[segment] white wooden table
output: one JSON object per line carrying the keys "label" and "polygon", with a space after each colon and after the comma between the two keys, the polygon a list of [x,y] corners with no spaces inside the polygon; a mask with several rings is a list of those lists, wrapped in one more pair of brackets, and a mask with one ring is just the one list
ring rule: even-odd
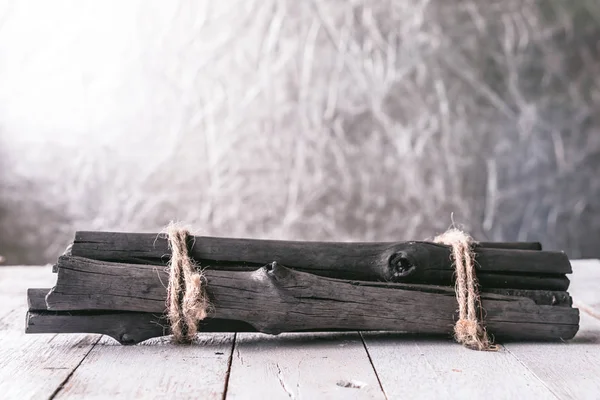
{"label": "white wooden table", "polygon": [[575,339],[566,343],[504,343],[500,352],[489,353],[467,350],[449,340],[435,339],[416,340],[398,335],[366,333],[290,334],[275,336],[256,334],[202,334],[194,346],[178,346],[171,344],[167,338],[153,340],[136,346],[121,346],[109,338],[96,335],[25,335],[26,287],[51,287],[56,279],[48,267],[0,267],[0,399],[80,398],[117,399],[145,398],[320,399],[484,398],[489,399],[600,399],[600,260],[586,260],[573,262],[574,272],[570,291],[581,312],[581,328]]}

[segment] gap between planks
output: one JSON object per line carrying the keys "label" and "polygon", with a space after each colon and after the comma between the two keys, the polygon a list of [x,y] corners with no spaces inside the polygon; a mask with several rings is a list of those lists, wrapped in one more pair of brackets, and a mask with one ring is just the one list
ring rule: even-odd
{"label": "gap between planks", "polygon": [[344,332],[289,333],[273,336],[256,333],[245,333],[238,335],[236,343],[227,395],[228,399],[245,399],[278,398],[299,399],[304,398],[353,399],[387,399],[382,390],[361,338],[358,331]]}
{"label": "gap between planks", "polygon": [[228,365],[226,374],[225,379],[222,400],[225,400],[227,396],[227,392],[228,388],[232,365],[233,361],[234,352],[236,347],[237,339],[237,332],[235,332],[233,338],[232,342],[231,351],[228,360]]}
{"label": "gap between planks", "polygon": [[63,389],[72,377],[77,369],[78,369],[91,352],[96,346],[102,338],[102,335],[98,335],[98,337],[76,366],[73,368],[67,376],[54,391],[47,400],[53,400]]}
{"label": "gap between planks", "polygon": [[194,343],[188,346],[173,344],[169,337],[156,338],[134,346],[121,346],[109,337],[102,338],[76,370],[55,399],[74,399],[91,397],[133,398],[157,397],[162,398],[199,398],[222,399],[225,386],[225,380],[229,366],[234,334],[199,334]]}
{"label": "gap between planks", "polygon": [[[100,336],[82,334],[71,337],[56,335],[26,336],[24,332],[25,314],[27,310],[26,294],[27,286],[47,286],[52,284],[56,279],[49,266],[15,266],[0,268],[0,336],[2,343],[0,350],[8,368],[0,380],[3,395],[24,398],[53,398],[67,381],[98,341]],[[27,376],[26,380],[19,379],[18,375]],[[86,348],[80,351],[81,346]]]}
{"label": "gap between planks", "polygon": [[[398,337],[366,333],[361,334],[385,394],[390,398],[423,396],[423,390],[429,390],[432,395],[459,398],[476,393],[481,394],[485,393],[492,398],[501,398],[520,393],[563,399],[588,397],[599,391],[600,383],[597,373],[600,369],[599,347],[600,343],[600,297],[597,292],[597,286],[600,281],[600,261],[596,260],[573,261],[574,272],[571,291],[581,314],[581,330],[574,339],[565,343],[541,343],[500,342],[504,350],[498,353],[486,353],[472,352],[449,340],[419,340],[414,342],[415,348],[411,346],[410,337]],[[487,379],[491,376],[505,375],[518,390],[496,385]],[[406,381],[413,377],[421,383],[408,390]],[[481,379],[465,379],[465,372]],[[448,391],[457,381],[461,380],[463,384]],[[408,360],[412,369],[403,371]],[[566,371],[561,370],[561,364]]]}
{"label": "gap between planks", "polygon": [[520,363],[531,375],[537,379],[539,383],[543,386],[557,399],[561,398],[558,393],[555,392],[540,376],[513,352],[511,351],[509,347],[502,345],[503,349]]}
{"label": "gap between planks", "polygon": [[[573,262],[574,272],[572,279],[572,293],[574,297],[574,306],[580,310],[580,330],[573,340],[565,343],[547,344],[537,344],[535,351],[529,346],[518,343],[508,343],[504,346],[507,352],[513,356],[535,376],[558,398],[590,398],[600,390],[600,381],[598,373],[600,369],[600,310],[600,297],[597,291],[597,286],[600,282],[600,260],[577,260]],[[562,367],[562,371],[556,369],[557,360]]]}
{"label": "gap between planks", "polygon": [[368,358],[370,364],[373,370],[381,390],[386,400],[388,400],[388,396],[383,386],[378,372],[373,362],[372,358],[365,341],[364,338],[363,334],[360,330],[358,333],[361,339],[364,348]]}

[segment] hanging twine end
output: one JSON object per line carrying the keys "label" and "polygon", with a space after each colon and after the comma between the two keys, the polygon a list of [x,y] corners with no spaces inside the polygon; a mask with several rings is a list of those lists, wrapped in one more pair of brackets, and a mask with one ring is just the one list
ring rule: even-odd
{"label": "hanging twine end", "polygon": [[495,351],[499,350],[499,347],[491,342],[484,327],[483,328],[477,320],[460,320],[456,322],[454,330],[454,337],[457,342],[470,349],[482,351]]}

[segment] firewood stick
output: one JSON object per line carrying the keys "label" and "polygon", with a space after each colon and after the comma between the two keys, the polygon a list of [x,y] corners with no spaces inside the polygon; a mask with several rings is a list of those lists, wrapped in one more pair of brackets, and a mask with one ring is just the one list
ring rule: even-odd
{"label": "firewood stick", "polygon": [[[428,283],[442,271],[453,271],[449,246],[427,242],[367,243],[301,242],[205,237],[195,237],[190,242],[190,254],[199,264],[231,264],[238,266],[245,263],[250,268],[274,261],[298,270],[329,277],[375,281],[410,282]],[[162,265],[168,262],[170,255],[166,240],[163,236],[151,234],[98,232],[77,232],[71,251],[71,255],[106,261]],[[561,252],[553,252],[474,246],[479,273],[556,274],[558,279],[572,270],[567,256]]]}
{"label": "firewood stick", "polygon": [[[165,319],[155,314],[145,313],[130,313],[116,312],[94,313],[70,313],[66,312],[28,311],[27,317],[26,333],[32,334],[39,333],[92,333],[108,335],[124,345],[136,344],[152,338],[164,336],[171,333]],[[498,330],[499,323],[490,323],[487,328],[501,333],[495,336],[496,341],[527,341],[531,340],[540,341],[565,340],[574,336],[577,328],[572,325],[557,325],[549,327],[525,323],[514,324],[506,323]],[[200,324],[199,332],[257,332],[252,326],[236,321],[209,319]],[[320,332],[323,330],[302,330],[296,332]],[[405,337],[411,334],[403,332],[398,333]],[[450,337],[448,333],[437,336]],[[412,334],[420,336],[427,334]]]}
{"label": "firewood stick", "polygon": [[[454,290],[448,287],[346,280],[327,278],[287,268],[274,262],[251,272],[205,270],[207,291],[214,309],[212,317],[224,320],[242,321],[251,325],[259,332],[275,334],[290,331],[315,330],[385,330],[432,334],[450,334],[456,319],[456,302]],[[127,311],[162,314],[165,308],[167,273],[164,268],[150,265],[111,263],[74,257],[62,257],[56,286],[46,297],[47,309],[53,311],[101,310],[118,312]],[[520,337],[524,339],[570,339],[578,329],[579,315],[577,309],[536,304],[532,299],[483,292],[481,296],[486,325],[494,336]]]}
{"label": "firewood stick", "polygon": [[[531,300],[538,305],[545,305],[559,307],[572,307],[572,299],[568,292],[561,291],[541,290],[500,289],[490,289],[483,292],[486,293],[512,297],[523,297]],[[46,297],[53,288],[29,288],[27,292],[28,306],[28,311],[50,311],[46,303]]]}

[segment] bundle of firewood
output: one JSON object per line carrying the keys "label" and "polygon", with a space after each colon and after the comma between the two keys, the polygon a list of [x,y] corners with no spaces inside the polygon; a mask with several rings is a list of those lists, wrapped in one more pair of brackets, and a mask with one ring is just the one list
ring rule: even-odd
{"label": "bundle of firewood", "polygon": [[[432,242],[338,243],[259,240],[207,237],[189,237],[189,254],[203,273],[211,306],[209,317],[199,322],[199,330],[204,332],[255,331],[273,334],[295,331],[381,330],[423,334],[451,335],[457,314],[457,304],[451,247]],[[170,333],[165,313],[171,251],[166,236],[154,234],[94,232],[78,232],[68,251],[59,258],[53,270],[57,273],[57,283],[53,289],[30,289],[27,333],[97,333],[109,335],[125,345]],[[563,252],[542,251],[540,243],[478,243],[473,244],[481,303],[480,316],[489,333],[497,340],[555,340],[572,338],[578,330],[579,314],[567,292],[569,281],[566,275],[572,272],[569,260]]]}

